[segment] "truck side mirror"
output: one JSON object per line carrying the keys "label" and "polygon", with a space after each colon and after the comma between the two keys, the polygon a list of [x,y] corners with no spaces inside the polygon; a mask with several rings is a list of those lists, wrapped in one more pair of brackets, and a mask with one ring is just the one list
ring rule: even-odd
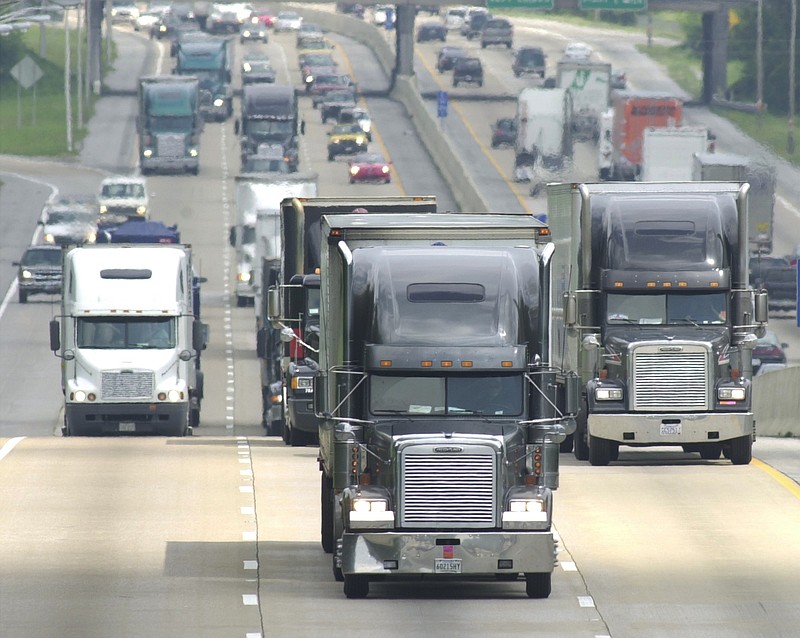
{"label": "truck side mirror", "polygon": [[270,287],[267,293],[267,297],[268,319],[275,329],[280,329],[281,308],[280,289],[277,287]]}
{"label": "truck side mirror", "polygon": [[568,292],[564,293],[564,321],[566,326],[573,327],[577,324],[577,301],[575,295]]}
{"label": "truck side mirror", "polygon": [[56,320],[51,320],[49,323],[50,343],[50,347],[51,351],[56,352],[61,348],[60,339],[60,323]]}
{"label": "truck side mirror", "polygon": [[326,378],[318,374],[312,378],[313,388],[313,400],[315,416],[320,419],[324,413],[326,385]]}
{"label": "truck side mirror", "polygon": [[203,350],[206,349],[208,340],[208,325],[198,320],[193,321],[192,342],[192,348],[198,353]]}
{"label": "truck side mirror", "polygon": [[231,247],[235,247],[236,245],[236,233],[237,227],[235,226],[231,226],[229,232],[229,243]]}
{"label": "truck side mirror", "polygon": [[766,323],[768,320],[768,294],[766,290],[759,290],[755,292],[755,321],[758,323]]}
{"label": "truck side mirror", "polygon": [[240,130],[241,126],[240,121],[237,117],[234,122],[234,129],[235,135],[239,135]]}
{"label": "truck side mirror", "polygon": [[256,348],[258,357],[263,359],[267,357],[266,353],[268,336],[268,328],[260,328],[257,332],[256,336],[257,340]]}

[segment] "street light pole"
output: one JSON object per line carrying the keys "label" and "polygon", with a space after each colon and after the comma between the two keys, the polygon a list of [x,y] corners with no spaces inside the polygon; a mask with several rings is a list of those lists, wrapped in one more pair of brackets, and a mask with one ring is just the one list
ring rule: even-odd
{"label": "street light pole", "polygon": [[795,102],[795,60],[796,38],[797,6],[797,0],[791,0],[790,46],[789,67],[789,112],[788,123],[787,152],[792,155],[795,151],[794,128]]}
{"label": "street light pole", "polygon": [[83,18],[81,10],[81,2],[76,6],[77,24],[77,58],[76,62],[77,72],[76,82],[77,92],[77,124],[79,128],[83,128],[83,95],[82,52],[83,45],[82,32],[82,22]]}
{"label": "street light pole", "polygon": [[764,104],[763,103],[763,37],[763,0],[758,0],[757,9],[757,42],[756,57],[757,91],[756,102],[758,127],[761,127],[763,119]]}
{"label": "street light pole", "polygon": [[69,29],[68,18],[68,11],[69,7],[64,6],[65,53],[64,74],[65,105],[66,117],[66,138],[67,152],[71,153],[73,149],[72,114],[71,101],[71,69]]}

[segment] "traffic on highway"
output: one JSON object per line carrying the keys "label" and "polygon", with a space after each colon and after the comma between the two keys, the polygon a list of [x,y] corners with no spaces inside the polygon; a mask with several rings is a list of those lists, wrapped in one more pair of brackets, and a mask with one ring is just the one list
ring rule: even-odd
{"label": "traffic on highway", "polygon": [[76,161],[0,155],[0,509],[0,635],[12,637],[114,636],[147,637],[487,636],[526,635],[605,637],[792,635],[799,623],[800,440],[791,416],[800,346],[788,278],[796,245],[800,181],[794,168],[760,151],[739,130],[704,107],[693,106],[663,70],[636,49],[644,35],[492,13],[478,6],[419,10],[412,28],[414,76],[394,78],[385,66],[397,49],[395,7],[334,4],[275,6],[177,2],[122,12],[114,20],[115,59]]}

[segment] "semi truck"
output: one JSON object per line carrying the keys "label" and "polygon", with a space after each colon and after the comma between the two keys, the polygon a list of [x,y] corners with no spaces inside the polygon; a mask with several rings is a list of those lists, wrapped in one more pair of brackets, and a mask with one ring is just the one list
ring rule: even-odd
{"label": "semi truck", "polygon": [[318,428],[312,400],[313,377],[318,373],[320,268],[321,247],[320,227],[322,214],[377,213],[381,212],[423,214],[436,212],[436,198],[432,196],[413,196],[407,197],[351,198],[291,198],[281,202],[281,227],[283,254],[281,269],[277,282],[272,289],[279,294],[279,303],[267,307],[269,314],[269,327],[263,327],[259,343],[268,343],[268,331],[280,328],[282,337],[281,371],[284,413],[283,439],[287,445],[297,446],[317,442]]}
{"label": "semi truck", "polygon": [[285,157],[291,171],[297,171],[299,163],[299,136],[305,128],[300,124],[296,91],[292,85],[258,83],[245,85],[242,90],[241,107],[241,120],[236,122],[235,129],[240,138],[242,164],[246,162],[248,156],[256,154],[260,145],[265,144],[270,145],[279,144],[283,147]]}
{"label": "semi truck", "polygon": [[613,155],[611,178],[615,180],[633,180],[639,177],[641,170],[644,130],[648,128],[663,127],[674,127],[682,125],[682,100],[673,96],[656,92],[637,92],[622,90],[614,90],[611,94],[611,101],[614,114],[612,135]]}
{"label": "semi truck", "polygon": [[225,121],[231,116],[233,107],[233,94],[231,86],[231,47],[226,39],[209,37],[199,40],[181,41],[177,47],[175,72],[179,75],[188,75],[197,77],[199,81],[199,108],[204,118],[208,120]]}
{"label": "semi truck", "polygon": [[196,175],[199,171],[200,136],[203,126],[203,120],[199,110],[199,83],[197,78],[191,76],[179,77],[172,75],[158,76],[141,76],[138,83],[138,112],[136,122],[139,146],[139,161],[142,174],[157,172],[190,172]]}
{"label": "semi truck", "polygon": [[65,399],[63,435],[95,435],[115,433],[150,433],[178,436],[190,435],[192,426],[200,421],[200,403],[203,395],[202,378],[194,362],[206,345],[206,328],[194,315],[191,248],[187,245],[126,245],[98,244],[69,249],[64,256],[64,287],[60,317],[50,322],[50,347],[62,361],[62,389]]}
{"label": "semi truck", "polygon": [[[708,129],[704,127],[690,126],[669,127],[647,127],[643,134],[643,145],[640,177],[641,181],[693,181],[693,166],[695,154],[707,152],[709,141]],[[714,181],[744,181],[733,177]],[[750,196],[752,202],[752,188]]]}
{"label": "semi truck", "polygon": [[553,297],[563,303],[553,311],[553,333],[557,364],[580,375],[581,405],[573,442],[574,457],[601,466],[617,459],[620,446],[681,446],[685,452],[699,452],[703,459],[718,459],[722,453],[736,465],[750,463],[755,430],[752,402],[752,346],[768,322],[766,292],[753,290],[748,281],[748,184],[680,182],[670,183],[618,182],[598,184],[548,184],[548,218],[555,247]]}
{"label": "semi truck", "polygon": [[746,182],[750,185],[749,198],[749,236],[751,253],[770,254],[773,248],[774,209],[776,193],[776,167],[772,162],[764,158],[758,158],[726,153],[699,152],[693,157],[692,179],[698,181],[727,181]]}
{"label": "semi truck", "polygon": [[520,181],[531,181],[536,168],[540,167],[547,171],[560,171],[572,160],[573,142],[571,119],[572,110],[570,93],[566,89],[560,88],[547,89],[535,87],[523,89],[518,97],[516,119],[515,168],[515,180]]}
{"label": "semi truck", "polygon": [[600,120],[603,113],[610,107],[610,90],[611,64],[602,62],[563,59],[557,62],[556,86],[565,89],[570,93],[572,106],[572,127],[576,139],[584,141],[598,141],[600,134]]}
{"label": "semi truck", "polygon": [[[249,232],[248,224],[255,214],[252,251],[252,267],[248,278],[251,288],[256,318],[257,352],[259,360],[262,407],[262,424],[267,435],[281,435],[283,430],[284,408],[280,367],[281,361],[280,331],[263,329],[270,327],[266,311],[266,299],[269,288],[277,283],[280,272],[283,250],[281,233],[280,208],[282,200],[294,197],[313,197],[317,196],[318,174],[308,172],[298,173],[255,176],[245,176],[237,182],[237,225],[245,229],[241,237],[247,240]],[[243,266],[249,249],[244,241],[241,245]],[[247,293],[243,288],[237,288],[237,295]]]}
{"label": "semi truck", "polygon": [[529,215],[447,214],[357,214],[323,216],[321,224],[321,286],[319,375],[315,377],[314,400],[319,422],[321,484],[321,535],[323,550],[332,553],[334,578],[342,581],[347,598],[367,597],[371,579],[413,575],[433,578],[480,577],[515,580],[523,573],[529,598],[547,598],[556,554],[552,526],[553,491],[558,485],[559,444],[573,429],[578,377],[561,374],[550,365],[549,322],[551,248],[546,225]]}

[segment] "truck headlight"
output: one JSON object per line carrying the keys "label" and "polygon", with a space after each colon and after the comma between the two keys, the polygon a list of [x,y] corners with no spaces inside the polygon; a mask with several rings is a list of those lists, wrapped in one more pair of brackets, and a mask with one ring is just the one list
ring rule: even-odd
{"label": "truck headlight", "polygon": [[92,244],[96,242],[97,237],[96,232],[92,231],[87,234],[86,238],[86,242]]}
{"label": "truck headlight", "polygon": [[244,272],[239,272],[237,276],[238,281],[242,283],[248,283],[251,279],[251,272],[249,271],[242,271]]}
{"label": "truck headlight", "polygon": [[244,62],[243,65],[243,71],[249,73],[252,69],[251,65],[247,62]]}
{"label": "truck headlight", "polygon": [[313,387],[313,377],[296,376],[291,379],[291,383],[292,389],[299,390],[311,390]]}
{"label": "truck headlight", "polygon": [[136,207],[136,213],[141,216],[145,216],[147,208],[143,205]]}
{"label": "truck headlight", "polygon": [[213,103],[215,107],[222,107],[224,103],[224,100],[221,98],[216,98]]}
{"label": "truck headlight", "polygon": [[618,401],[623,399],[623,392],[621,388],[599,387],[595,389],[595,399],[598,401]]}
{"label": "truck headlight", "polygon": [[718,400],[723,401],[744,401],[746,397],[746,389],[743,387],[720,387],[717,391]]}
{"label": "truck headlight", "polygon": [[167,392],[167,399],[171,402],[175,403],[181,400],[183,393],[176,389],[172,389]]}
{"label": "truck headlight", "polygon": [[514,499],[509,502],[509,511],[514,512],[545,512],[545,504],[543,500],[539,499]]}
{"label": "truck headlight", "polygon": [[144,150],[143,155],[145,158],[149,158],[152,157],[153,153],[152,149],[148,149],[150,148]]}
{"label": "truck headlight", "polygon": [[55,243],[55,239],[53,234],[49,233],[48,233],[44,235],[44,239],[46,243],[51,243],[49,244]]}
{"label": "truck headlight", "polygon": [[385,500],[377,500],[365,498],[357,498],[352,501],[352,511],[363,513],[367,512],[380,513],[388,511],[388,502]]}
{"label": "truck headlight", "polygon": [[73,397],[74,401],[79,402],[84,402],[86,399],[86,393],[82,390],[78,390],[74,392]]}
{"label": "truck headlight", "polygon": [[198,150],[195,148],[191,148],[189,151],[189,155],[194,158],[198,156]]}
{"label": "truck headlight", "polygon": [[[108,207],[105,205],[100,205],[99,208],[99,212],[100,214],[104,214],[108,212]],[[149,157],[147,154],[147,151],[145,151],[145,155]]]}

